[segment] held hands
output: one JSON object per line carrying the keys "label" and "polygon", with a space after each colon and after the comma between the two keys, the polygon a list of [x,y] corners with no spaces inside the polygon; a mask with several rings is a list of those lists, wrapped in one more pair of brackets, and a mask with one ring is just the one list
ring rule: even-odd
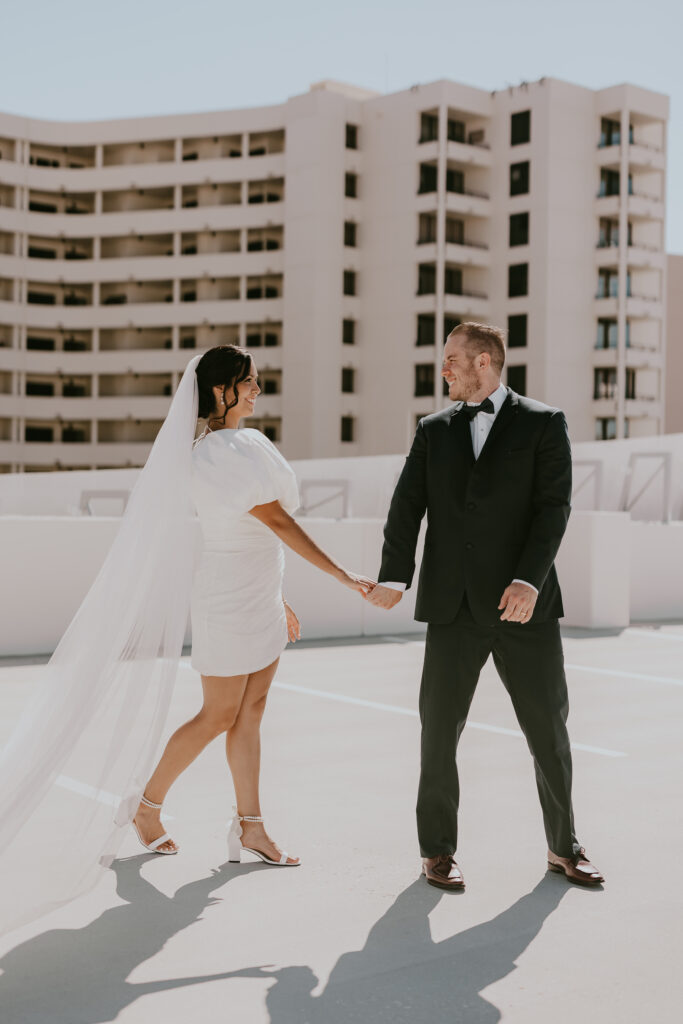
{"label": "held hands", "polygon": [[341,569],[339,579],[344,585],[358,592],[364,597],[372,593],[377,586],[376,582],[364,576]]}
{"label": "held hands", "polygon": [[503,613],[500,617],[501,621],[519,622],[523,624],[529,622],[533,613],[538,595],[536,591],[531,587],[519,582],[513,582],[505,589],[498,607]]}
{"label": "held hands", "polygon": [[377,584],[370,594],[364,595],[367,601],[377,607],[386,610],[392,609],[402,598],[404,592]]}

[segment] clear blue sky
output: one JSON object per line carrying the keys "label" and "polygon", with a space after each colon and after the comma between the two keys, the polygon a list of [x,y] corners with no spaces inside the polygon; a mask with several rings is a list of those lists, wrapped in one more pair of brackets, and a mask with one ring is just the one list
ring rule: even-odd
{"label": "clear blue sky", "polygon": [[113,0],[18,0],[4,5],[1,24],[0,110],[53,119],[89,119],[204,110],[277,103],[324,78],[334,78],[386,92],[445,77],[489,90],[549,75],[597,88],[628,81],[670,95],[668,251],[683,252],[683,3],[679,0],[520,0],[344,0],[244,0],[240,4],[227,0]]}

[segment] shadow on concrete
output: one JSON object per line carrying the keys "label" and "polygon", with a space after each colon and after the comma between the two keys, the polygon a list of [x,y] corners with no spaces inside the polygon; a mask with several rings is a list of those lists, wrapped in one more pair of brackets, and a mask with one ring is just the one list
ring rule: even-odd
{"label": "shadow on concrete", "polygon": [[222,865],[206,877],[184,885],[170,898],[140,876],[140,869],[149,859],[149,854],[114,861],[112,867],[117,877],[117,894],[126,901],[125,905],[106,910],[99,918],[81,929],[55,929],[32,938],[11,950],[0,961],[0,1005],[3,1009],[2,1020],[15,1024],[98,1024],[114,1020],[121,1011],[143,995],[233,977],[235,972],[176,978],[145,983],[131,983],[126,980],[136,967],[156,955],[170,938],[196,922],[206,908],[223,901],[211,894],[232,879],[264,868],[260,864]]}
{"label": "shadow on concrete", "polygon": [[502,1014],[481,993],[515,969],[517,960],[535,938],[548,917],[556,909],[568,888],[566,881],[547,874],[533,890],[495,918],[438,942],[432,941],[428,916],[442,897],[455,902],[461,897],[442,893],[418,880],[401,893],[386,914],[372,927],[363,950],[345,953],[337,962],[322,993],[312,995],[319,981],[309,966],[290,966],[273,972],[254,967],[251,975],[276,979],[266,998],[271,1024],[438,1024],[498,1024]]}
{"label": "shadow on concrete", "polygon": [[[442,898],[456,902],[465,895],[445,894],[418,879],[404,891],[371,930],[362,950],[342,954],[320,995],[312,995],[319,981],[311,966],[288,966],[275,970],[260,966],[210,974],[131,984],[127,979],[136,967],[155,956],[169,939],[198,920],[206,908],[222,901],[211,894],[235,877],[263,869],[260,865],[222,866],[206,877],[185,885],[169,898],[139,875],[148,854],[114,862],[118,893],[126,905],[110,909],[82,929],[55,929],[31,939],[9,951],[0,961],[0,1002],[8,1021],[30,1024],[101,1024],[112,1020],[143,995],[238,977],[272,981],[265,999],[271,1024],[488,1024],[500,1022],[502,1014],[481,994],[486,988],[509,974],[568,890],[566,881],[547,874],[531,891],[497,917],[436,943],[432,940],[428,916]],[[234,1016],[227,994],[224,1018],[227,1024]]]}

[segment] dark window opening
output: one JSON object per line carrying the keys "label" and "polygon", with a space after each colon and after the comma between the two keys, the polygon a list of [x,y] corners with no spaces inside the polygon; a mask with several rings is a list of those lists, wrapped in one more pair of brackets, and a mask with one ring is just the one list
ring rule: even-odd
{"label": "dark window opening", "polygon": [[347,172],[345,175],[345,197],[355,198],[357,197],[358,177],[355,173]]}
{"label": "dark window opening", "polygon": [[351,221],[344,221],[344,246],[349,247],[356,247],[357,241],[357,226],[355,222]]}
{"label": "dark window opening", "polygon": [[343,274],[343,294],[346,295],[352,296],[356,295],[356,271],[345,270]]}
{"label": "dark window opening", "polygon": [[530,133],[531,111],[527,110],[511,114],[511,123],[510,145],[513,146],[530,142]]}
{"label": "dark window opening", "polygon": [[523,263],[508,266],[508,297],[526,296],[528,293],[528,263]]}
{"label": "dark window opening", "polygon": [[526,387],[527,369],[526,365],[508,366],[507,377],[507,382],[509,387],[514,391],[521,395],[526,395]]}
{"label": "dark window opening", "polygon": [[522,162],[510,165],[510,194],[511,196],[529,193],[530,187],[530,165],[529,161]]}
{"label": "dark window opening", "polygon": [[342,443],[354,442],[355,430],[355,422],[353,417],[349,416],[343,416],[341,419],[341,431],[340,435]]}
{"label": "dark window opening", "polygon": [[527,347],[527,325],[528,319],[527,314],[517,314],[508,316],[508,338],[507,343],[509,348]]}
{"label": "dark window opening", "polygon": [[355,370],[352,368],[343,367],[341,374],[341,392],[347,394],[351,394],[355,392]]}
{"label": "dark window opening", "polygon": [[356,322],[351,319],[343,319],[342,336],[342,342],[346,345],[351,345],[355,344],[355,332]]}
{"label": "dark window opening", "polygon": [[415,367],[414,392],[415,397],[419,397],[434,396],[435,390],[435,368],[432,362],[427,364],[417,364]]}
{"label": "dark window opening", "polygon": [[431,346],[435,344],[436,333],[435,324],[435,316],[432,314],[421,314],[417,316],[417,333],[416,346]]}
{"label": "dark window opening", "polygon": [[524,212],[510,215],[509,222],[509,246],[511,247],[529,244],[529,212]]}
{"label": "dark window opening", "polygon": [[345,148],[354,150],[358,149],[358,126],[347,123],[345,127]]}

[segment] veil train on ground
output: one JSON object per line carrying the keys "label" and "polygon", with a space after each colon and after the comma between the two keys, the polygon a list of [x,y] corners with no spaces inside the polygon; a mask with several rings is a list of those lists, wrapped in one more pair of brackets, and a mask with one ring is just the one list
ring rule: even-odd
{"label": "veil train on ground", "polygon": [[7,931],[49,911],[91,888],[115,856],[151,770],[167,714],[187,624],[197,528],[190,495],[192,445],[197,421],[196,355],[188,364],[146,463],[135,484],[116,537],[93,584],[43,671],[37,688],[0,758],[0,931]]}

